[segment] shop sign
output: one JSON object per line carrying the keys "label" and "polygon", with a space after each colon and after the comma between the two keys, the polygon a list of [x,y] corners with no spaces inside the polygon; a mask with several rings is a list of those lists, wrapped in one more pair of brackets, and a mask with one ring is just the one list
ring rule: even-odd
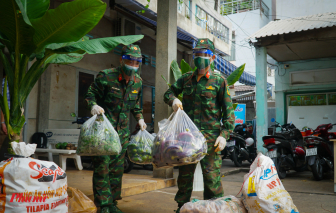
{"label": "shop sign", "polygon": [[235,112],[235,125],[242,124],[244,124],[246,121],[246,104],[238,104],[238,106],[236,108],[234,114]]}
{"label": "shop sign", "polygon": [[46,135],[48,139],[48,143],[54,143],[52,144],[61,143],[67,142],[68,143],[77,144],[80,132],[80,129],[47,129],[43,131]]}

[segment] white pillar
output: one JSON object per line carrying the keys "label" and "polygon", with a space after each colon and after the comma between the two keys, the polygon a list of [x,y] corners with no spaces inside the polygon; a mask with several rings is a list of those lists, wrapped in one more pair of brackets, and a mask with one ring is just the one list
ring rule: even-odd
{"label": "white pillar", "polygon": [[263,146],[262,136],[268,135],[268,121],[267,98],[267,57],[266,48],[264,47],[256,47],[256,112],[257,120],[256,118],[257,124],[257,147],[258,151],[265,153],[265,149]]}
{"label": "white pillar", "polygon": [[[164,94],[168,88],[165,81],[162,79],[161,75],[165,77],[171,83],[173,76],[170,76],[170,65],[173,60],[176,60],[177,48],[177,0],[161,0],[157,2],[157,25],[156,48],[156,60],[155,89],[155,124],[154,128],[155,132],[158,132],[158,122],[163,119],[168,117],[171,110],[168,105],[164,103],[163,98]],[[154,177],[169,178],[173,178],[173,167],[168,169],[154,169],[153,174]]]}

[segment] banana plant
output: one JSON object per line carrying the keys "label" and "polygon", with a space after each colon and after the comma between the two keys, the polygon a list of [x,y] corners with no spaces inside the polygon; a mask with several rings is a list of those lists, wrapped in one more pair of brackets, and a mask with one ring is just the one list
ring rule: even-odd
{"label": "banana plant", "polygon": [[[180,65],[180,69],[176,60],[171,61],[170,70],[173,74],[175,82],[176,81],[184,74],[190,71],[194,71],[193,72],[198,68],[196,66],[193,70],[190,66],[184,59],[182,59]],[[230,74],[227,79],[227,82],[229,86],[233,85],[238,81],[240,77],[243,73],[245,68],[245,64],[243,64]],[[161,74],[161,76],[166,82],[169,87],[171,86],[165,78]],[[183,95],[183,93],[179,95],[178,97],[182,102]],[[236,103],[232,104],[235,110],[238,104]],[[214,70],[214,63],[211,64],[211,69]]]}
{"label": "banana plant", "polygon": [[[61,4],[55,9],[49,9],[50,4],[50,0],[0,0],[0,60],[3,64],[6,75],[6,79],[3,94],[7,93],[7,81],[10,95],[10,107],[9,109],[7,95],[0,95],[0,106],[4,114],[6,126],[8,131],[8,136],[4,143],[9,147],[5,142],[20,141],[20,133],[25,122],[24,111],[24,104],[30,92],[40,77],[50,64],[68,64],[78,62],[87,54],[107,53],[120,44],[128,45],[143,38],[143,35],[113,37],[101,38],[89,40],[84,36],[95,27],[103,16],[106,9],[106,4],[100,0],[77,0]],[[13,154],[12,148],[8,148],[8,152]]]}

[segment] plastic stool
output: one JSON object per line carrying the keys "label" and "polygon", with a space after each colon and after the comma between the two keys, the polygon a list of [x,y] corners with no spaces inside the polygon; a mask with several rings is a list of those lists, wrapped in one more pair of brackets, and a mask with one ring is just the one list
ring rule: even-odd
{"label": "plastic stool", "polygon": [[78,170],[82,170],[83,168],[81,161],[81,159],[79,155],[75,154],[59,154],[59,160],[61,167],[65,172],[66,170],[66,159],[69,158],[73,158],[75,162],[75,165]]}

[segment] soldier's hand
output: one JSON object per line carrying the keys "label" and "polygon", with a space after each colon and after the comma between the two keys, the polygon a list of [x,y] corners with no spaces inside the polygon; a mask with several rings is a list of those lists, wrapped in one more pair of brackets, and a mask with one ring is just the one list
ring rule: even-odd
{"label": "soldier's hand", "polygon": [[177,98],[175,98],[173,102],[172,107],[175,113],[178,109],[179,107],[182,111],[183,109],[182,102]]}
{"label": "soldier's hand", "polygon": [[138,123],[142,132],[144,130],[147,128],[146,122],[145,124],[144,119],[140,119]]}
{"label": "soldier's hand", "polygon": [[104,109],[101,107],[97,105],[94,105],[91,110],[91,114],[93,115],[97,115],[105,113]]}
{"label": "soldier's hand", "polygon": [[215,152],[221,151],[225,148],[226,144],[226,139],[224,137],[220,136],[216,139],[215,145],[213,146],[217,147],[215,150]]}

